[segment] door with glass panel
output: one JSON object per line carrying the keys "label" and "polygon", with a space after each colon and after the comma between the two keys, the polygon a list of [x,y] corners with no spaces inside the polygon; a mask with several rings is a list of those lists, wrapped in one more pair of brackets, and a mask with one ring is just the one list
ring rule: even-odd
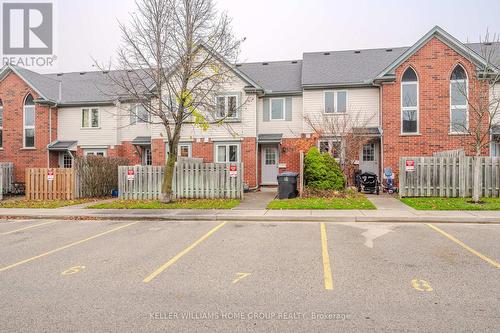
{"label": "door with glass panel", "polygon": [[279,164],[278,147],[275,145],[270,145],[266,146],[262,146],[261,151],[262,175],[262,185],[277,185],[277,178],[279,170]]}

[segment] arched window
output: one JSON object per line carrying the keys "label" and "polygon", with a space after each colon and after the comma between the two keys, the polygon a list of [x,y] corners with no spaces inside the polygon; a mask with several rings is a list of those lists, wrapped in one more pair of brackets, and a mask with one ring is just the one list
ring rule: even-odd
{"label": "arched window", "polygon": [[463,133],[467,131],[468,127],[468,82],[467,75],[464,69],[461,65],[457,65],[451,74],[450,83],[450,133]]}
{"label": "arched window", "polygon": [[404,73],[402,77],[401,90],[401,132],[404,134],[414,134],[418,133],[418,124],[419,116],[418,103],[419,99],[418,84],[418,79],[416,73],[412,68],[408,68]]}
{"label": "arched window", "polygon": [[3,104],[1,98],[0,101],[0,148],[3,148]]}
{"label": "arched window", "polygon": [[23,140],[25,148],[35,148],[35,106],[34,99],[30,93],[26,98],[24,104],[24,140]]}

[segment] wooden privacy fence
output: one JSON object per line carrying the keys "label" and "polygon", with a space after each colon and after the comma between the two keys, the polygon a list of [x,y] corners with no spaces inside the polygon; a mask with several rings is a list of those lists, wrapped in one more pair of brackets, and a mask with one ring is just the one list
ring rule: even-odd
{"label": "wooden privacy fence", "polygon": [[0,178],[0,182],[2,186],[2,192],[3,194],[12,192],[13,188],[13,173],[14,167],[12,162],[1,162],[0,165],[0,169],[2,173]]}
{"label": "wooden privacy fence", "polygon": [[[182,163],[176,163],[173,180],[173,190],[175,198],[243,198],[243,167],[241,163],[223,164],[191,162],[184,162]],[[155,200],[160,198],[165,167],[161,166],[119,166],[118,176],[119,196],[123,199],[137,199],[141,200],[150,199]]]}
{"label": "wooden privacy fence", "polygon": [[[474,161],[473,157],[461,156],[463,157],[405,157],[400,159],[399,186],[400,196],[405,197],[468,197],[472,196],[473,183]],[[481,157],[480,178],[480,196],[485,197],[500,197],[500,158],[494,157]]]}
{"label": "wooden privacy fence", "polygon": [[25,188],[27,200],[71,200],[75,198],[76,189],[75,188],[75,174],[73,169],[55,168],[28,168],[26,171],[26,181]]}

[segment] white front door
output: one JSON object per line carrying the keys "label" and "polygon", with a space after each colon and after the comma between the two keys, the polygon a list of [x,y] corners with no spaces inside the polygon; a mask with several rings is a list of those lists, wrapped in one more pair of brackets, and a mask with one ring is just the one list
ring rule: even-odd
{"label": "white front door", "polygon": [[372,142],[363,146],[362,150],[360,153],[360,163],[359,167],[362,172],[370,172],[379,175],[379,142]]}
{"label": "white front door", "polygon": [[277,185],[277,178],[279,170],[279,165],[278,146],[274,145],[262,146],[261,152],[262,168],[262,185]]}

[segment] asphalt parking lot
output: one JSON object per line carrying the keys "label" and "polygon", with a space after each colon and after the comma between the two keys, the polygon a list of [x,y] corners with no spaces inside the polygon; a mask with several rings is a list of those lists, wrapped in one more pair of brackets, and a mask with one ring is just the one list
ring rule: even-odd
{"label": "asphalt parking lot", "polygon": [[500,225],[458,224],[325,223],[207,222],[176,222],[62,221],[0,221],[0,331],[165,331],[184,332],[207,331],[310,331],[321,332],[344,331],[500,331]]}

